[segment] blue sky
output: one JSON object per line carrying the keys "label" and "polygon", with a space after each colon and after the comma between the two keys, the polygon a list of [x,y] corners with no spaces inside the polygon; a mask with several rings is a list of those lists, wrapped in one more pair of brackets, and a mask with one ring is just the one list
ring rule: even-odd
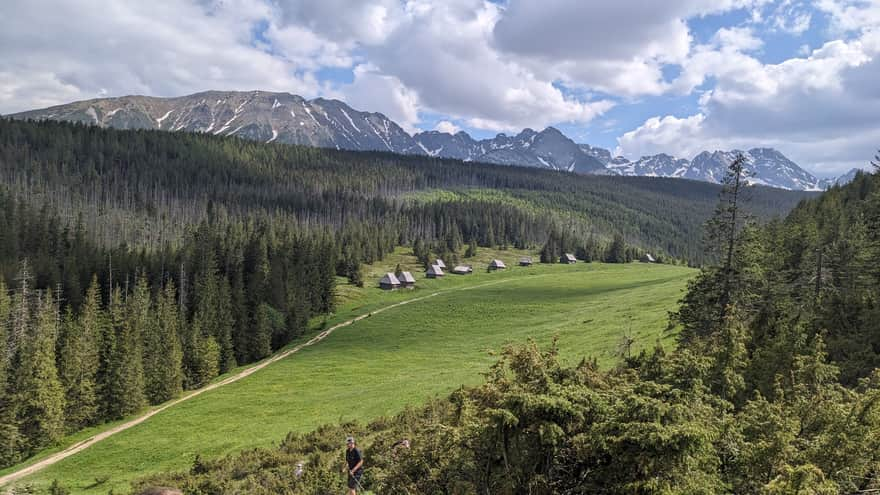
{"label": "blue sky", "polygon": [[132,94],[175,96],[206,90],[266,90],[342,99],[357,109],[384,113],[412,132],[422,130],[465,131],[478,138],[553,125],[577,141],[605,147],[630,158],[662,152],[688,158],[703,150],[773,146],[818,176],[832,176],[866,164],[880,143],[880,83],[880,0],[496,0],[119,0],[101,3],[90,0],[6,0],[0,22],[0,114],[84,99]]}

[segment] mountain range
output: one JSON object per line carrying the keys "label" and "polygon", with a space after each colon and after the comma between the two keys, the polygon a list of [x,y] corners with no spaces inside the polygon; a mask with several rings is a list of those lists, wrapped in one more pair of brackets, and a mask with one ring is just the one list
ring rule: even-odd
{"label": "mountain range", "polygon": [[631,161],[602,148],[576,143],[553,126],[538,132],[528,128],[512,137],[502,133],[490,139],[475,140],[464,131],[453,134],[434,131],[421,132],[411,135],[384,114],[356,111],[342,101],[320,98],[309,100],[293,94],[261,91],[208,91],[187,96],[167,98],[140,96],[130,96],[87,100],[9,115],[17,119],[53,119],[123,129],[150,129],[197,132],[239,137],[268,143],[274,142],[353,150],[385,151],[500,164],[543,168],[586,174],[602,174],[675,177],[718,183],[723,177],[730,162],[741,153],[746,159],[751,183],[796,190],[822,190],[836,183],[848,182],[855,174],[854,170],[836,179],[818,179],[776,150],[768,148],[756,148],[746,151],[705,151],[689,160],[662,154],[647,156]]}

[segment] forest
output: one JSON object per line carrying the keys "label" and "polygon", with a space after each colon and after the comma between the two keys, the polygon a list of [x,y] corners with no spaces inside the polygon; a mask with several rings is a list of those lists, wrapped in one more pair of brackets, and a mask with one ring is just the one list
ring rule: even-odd
{"label": "forest", "polygon": [[[425,262],[440,254],[453,261],[477,246],[539,248],[544,262],[554,262],[562,252],[576,252],[581,259],[627,262],[647,251],[668,262],[703,263],[701,226],[721,188],[705,183],[666,179],[600,177],[378,153],[360,153],[266,144],[197,134],[109,130],[63,123],[0,121],[0,337],[7,349],[0,356],[0,466],[12,465],[55,443],[63,436],[89,426],[122,418],[201,386],[233,368],[262,359],[304,333],[316,317],[333,311],[336,283],[364,284],[362,264],[377,261],[397,246],[411,246]],[[763,221],[792,208],[806,195],[751,187],[749,211]]]}
{"label": "forest", "polygon": [[[810,494],[873,493],[880,491],[880,373],[878,369],[880,322],[880,272],[875,261],[880,254],[880,172],[859,174],[850,185],[832,188],[820,197],[803,203],[784,219],[761,225],[743,211],[742,169],[734,163],[717,209],[707,225],[707,248],[712,259],[693,280],[667,330],[679,336],[676,348],[622,355],[613,369],[600,369],[588,355],[574,367],[560,364],[555,344],[543,349],[529,342],[506,348],[481,385],[462,388],[446,397],[367,424],[332,424],[306,435],[290,434],[277,448],[256,449],[221,459],[196,459],[189,471],[157,475],[136,483],[133,494],[154,486],[176,486],[192,494],[243,492],[336,493],[345,483],[338,473],[339,439],[351,434],[359,438],[369,464],[364,487],[377,493],[612,494],[706,494],[723,493]],[[409,447],[399,448],[400,439],[409,439]]]}

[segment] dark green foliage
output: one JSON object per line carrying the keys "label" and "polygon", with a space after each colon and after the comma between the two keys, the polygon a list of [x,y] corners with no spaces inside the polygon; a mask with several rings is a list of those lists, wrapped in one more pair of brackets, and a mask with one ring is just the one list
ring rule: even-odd
{"label": "dark green foliage", "polygon": [[[58,376],[55,357],[59,318],[58,308],[51,292],[47,292],[32,302],[33,308],[26,308],[22,310],[35,312],[29,318],[19,345],[18,368],[15,372],[15,395],[14,404],[19,432],[24,443],[25,452],[32,453],[51,445],[60,440],[64,432],[64,391]],[[18,303],[30,306],[31,303],[24,294]]]}
{"label": "dark green foliage", "polygon": [[144,356],[145,394],[150,404],[159,404],[176,397],[181,393],[183,384],[182,359],[182,351],[180,339],[180,331],[181,319],[177,309],[178,305],[176,292],[173,282],[168,281],[155,302],[155,326],[152,332],[148,332],[144,337]]}
{"label": "dark green foliage", "polygon": [[99,362],[98,349],[99,336],[103,333],[104,318],[101,307],[98,282],[94,278],[88,289],[78,318],[74,317],[69,309],[64,321],[58,353],[59,373],[65,392],[66,401],[65,420],[69,431],[76,431],[81,428],[94,424],[98,418],[98,395],[96,374]]}
{"label": "dark green foliage", "polygon": [[124,301],[120,287],[114,288],[109,305],[109,324],[115,343],[109,360],[108,375],[105,393],[105,414],[110,419],[119,419],[142,409],[145,404],[141,337],[148,321],[149,300],[146,287],[141,279],[136,285],[134,294]]}

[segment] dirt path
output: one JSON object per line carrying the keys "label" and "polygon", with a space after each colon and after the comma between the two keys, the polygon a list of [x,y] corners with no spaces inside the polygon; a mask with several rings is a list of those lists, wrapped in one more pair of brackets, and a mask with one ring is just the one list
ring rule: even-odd
{"label": "dirt path", "polygon": [[151,417],[171,407],[204,393],[235,382],[244,378],[278,361],[286,358],[304,348],[318,343],[337,330],[369,317],[397,307],[431,298],[447,292],[468,290],[509,281],[517,279],[511,278],[467,287],[443,290],[419,297],[403,301],[383,307],[330,327],[311,339],[288,350],[277,354],[257,364],[229,377],[196,390],[146,413],[134,419],[107,430],[80,442],[22,469],[0,477],[0,487],[24,478],[77,453],[115,434],[133,427],[147,420]]}

